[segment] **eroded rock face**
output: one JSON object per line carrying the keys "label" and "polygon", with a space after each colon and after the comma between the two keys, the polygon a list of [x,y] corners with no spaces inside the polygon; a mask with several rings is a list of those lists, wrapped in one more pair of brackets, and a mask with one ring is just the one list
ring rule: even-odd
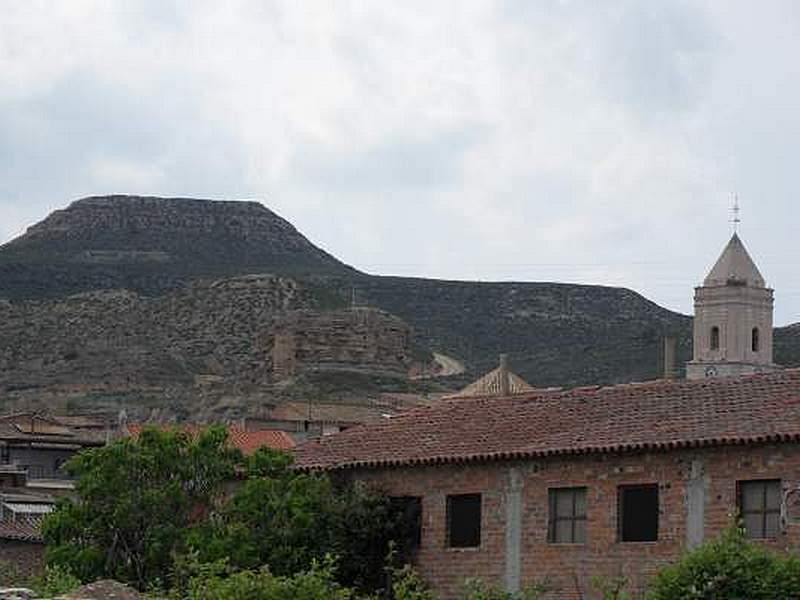
{"label": "eroded rock face", "polygon": [[294,280],[267,275],[195,283],[176,293],[154,299],[125,290],[87,292],[60,300],[7,302],[0,304],[0,394],[9,394],[20,390],[72,386],[77,388],[99,386],[116,389],[180,387],[191,390],[203,377],[214,376],[223,382],[256,384],[265,382],[269,376],[269,367],[255,348],[254,340],[260,332],[269,329],[276,318],[288,311],[315,306],[313,296]]}
{"label": "eroded rock face", "polygon": [[[410,328],[401,320],[379,310],[320,311],[314,293],[293,279],[269,275],[252,275],[208,282],[196,282],[172,294],[151,298],[126,290],[103,290],[83,293],[57,300],[0,302],[0,402],[30,399],[52,410],[96,408],[116,397],[135,418],[197,418],[216,409],[230,417],[248,413],[254,403],[272,403],[271,384],[307,369],[347,370],[404,377],[408,372]],[[280,352],[291,339],[292,353]]]}

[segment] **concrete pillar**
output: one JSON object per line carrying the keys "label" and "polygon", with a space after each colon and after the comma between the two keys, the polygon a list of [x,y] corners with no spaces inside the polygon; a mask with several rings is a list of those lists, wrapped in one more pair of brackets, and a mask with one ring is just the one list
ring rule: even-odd
{"label": "concrete pillar", "polygon": [[508,472],[508,482],[505,497],[506,520],[505,539],[505,587],[510,592],[519,592],[521,587],[521,567],[522,519],[522,502],[523,480],[519,469],[511,468]]}
{"label": "concrete pillar", "polygon": [[506,354],[500,354],[499,381],[499,392],[501,396],[507,396],[510,392],[510,378],[508,368],[508,360]]}
{"label": "concrete pillar", "polygon": [[687,512],[686,523],[686,549],[692,549],[702,544],[704,540],[705,518],[705,508],[708,482],[705,472],[705,466],[702,460],[697,459],[692,461],[689,477],[686,482],[686,508]]}

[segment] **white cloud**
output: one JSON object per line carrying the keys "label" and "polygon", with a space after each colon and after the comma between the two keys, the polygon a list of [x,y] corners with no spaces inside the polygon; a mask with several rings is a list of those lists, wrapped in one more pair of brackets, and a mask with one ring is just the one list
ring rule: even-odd
{"label": "white cloud", "polygon": [[754,9],[750,3],[685,1],[596,3],[577,1],[366,2],[344,1],[119,2],[76,0],[66,3],[9,1],[0,19],[0,233],[7,238],[77,196],[114,191],[237,198],[259,197],[342,260],[373,272],[459,278],[587,281],[632,287],[673,308],[690,311],[692,290],[725,242],[730,194],[738,190],[746,210],[744,235],[778,293],[778,321],[800,320],[800,288],[794,281],[790,217],[797,213],[794,180],[800,82],[800,19],[795,2],[772,2]]}

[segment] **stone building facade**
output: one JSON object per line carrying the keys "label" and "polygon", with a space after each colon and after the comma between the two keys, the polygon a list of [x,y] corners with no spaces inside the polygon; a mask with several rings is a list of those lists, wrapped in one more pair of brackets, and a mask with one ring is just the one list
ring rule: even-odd
{"label": "stone building facade", "polygon": [[398,415],[384,424],[360,427],[297,448],[298,468],[327,470],[339,478],[372,484],[417,506],[419,532],[414,560],[424,577],[446,600],[457,598],[466,577],[478,577],[513,591],[530,582],[546,580],[556,589],[550,597],[572,600],[601,597],[591,584],[592,577],[628,576],[633,591],[640,590],[656,571],[686,550],[716,536],[742,515],[749,535],[776,549],[800,548],[800,526],[789,517],[788,508],[800,495],[800,370],[699,381],[665,382],[558,391],[540,391],[509,396],[453,399]]}

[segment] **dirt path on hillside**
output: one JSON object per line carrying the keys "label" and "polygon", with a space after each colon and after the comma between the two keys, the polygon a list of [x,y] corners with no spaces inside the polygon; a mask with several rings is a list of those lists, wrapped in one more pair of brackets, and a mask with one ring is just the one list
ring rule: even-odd
{"label": "dirt path on hillside", "polygon": [[442,369],[437,373],[436,377],[443,377],[462,374],[466,370],[464,365],[459,361],[446,355],[434,352],[434,360]]}

